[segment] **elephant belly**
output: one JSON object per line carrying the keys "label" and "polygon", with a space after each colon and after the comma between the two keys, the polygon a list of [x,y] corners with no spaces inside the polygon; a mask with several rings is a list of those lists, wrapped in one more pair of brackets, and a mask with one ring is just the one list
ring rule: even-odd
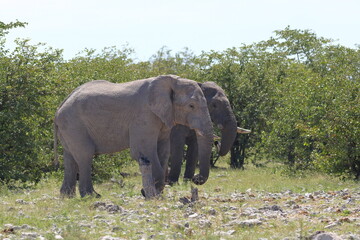
{"label": "elephant belly", "polygon": [[99,131],[97,134],[92,132],[90,134],[92,138],[95,145],[95,150],[96,154],[115,153],[123,150],[129,148],[129,132],[125,130],[120,129],[114,130],[116,129],[112,129],[112,131],[108,131],[104,129],[102,130],[104,131]]}

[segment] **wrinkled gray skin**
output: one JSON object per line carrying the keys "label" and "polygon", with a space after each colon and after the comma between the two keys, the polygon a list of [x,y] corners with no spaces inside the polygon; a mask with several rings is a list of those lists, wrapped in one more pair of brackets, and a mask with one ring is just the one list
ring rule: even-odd
{"label": "wrinkled gray skin", "polygon": [[[186,154],[186,167],[184,175],[184,179],[191,179],[194,175],[197,162],[200,160],[199,167],[204,162],[202,152],[198,144],[196,133],[188,127],[183,125],[177,125],[172,129],[170,138],[171,144],[170,171],[168,175],[168,180],[170,184],[177,182],[181,171],[181,166],[184,154],[184,145],[186,144],[188,147]],[[218,155],[223,156],[227,154],[232,146],[236,136],[237,128],[236,120],[228,100],[222,88],[221,88],[214,82],[199,83],[199,84],[206,98],[209,111],[213,123],[221,129],[221,146]]]}
{"label": "wrinkled gray skin", "polygon": [[207,163],[197,176],[193,178],[194,184],[201,184],[207,178],[213,137],[212,125],[205,98],[199,86],[195,81],[184,79],[171,75],[169,75],[123,83],[112,83],[101,80],[89,82],[75,89],[62,104],[57,111],[55,117],[55,133],[59,137],[64,150],[64,180],[60,191],[62,195],[75,196],[77,173],[79,173],[79,189],[81,197],[95,193],[92,182],[91,175],[92,160],[94,155],[117,152],[130,147],[131,157],[136,160],[144,156],[152,163],[152,174],[158,195],[163,189],[165,183],[165,171],[170,152],[170,130],[176,124],[183,124],[194,130],[198,138],[198,144],[204,153],[204,159]]}

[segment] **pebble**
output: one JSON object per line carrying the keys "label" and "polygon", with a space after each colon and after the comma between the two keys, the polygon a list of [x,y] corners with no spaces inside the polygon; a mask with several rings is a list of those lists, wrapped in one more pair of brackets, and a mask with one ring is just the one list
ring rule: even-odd
{"label": "pebble", "polygon": [[261,225],[263,222],[261,220],[257,219],[251,219],[247,220],[234,220],[227,223],[226,226],[236,226],[247,227],[251,227],[257,225]]}
{"label": "pebble", "polygon": [[326,229],[334,228],[335,227],[341,224],[340,222],[336,222],[332,223],[324,227]]}
{"label": "pebble", "polygon": [[125,240],[123,238],[108,236],[109,235],[105,236],[104,236],[99,239],[100,240]]}
{"label": "pebble", "polygon": [[232,235],[237,231],[233,230],[227,230],[229,231],[224,232],[226,231],[218,231],[214,232],[214,235],[227,236],[231,236]]}

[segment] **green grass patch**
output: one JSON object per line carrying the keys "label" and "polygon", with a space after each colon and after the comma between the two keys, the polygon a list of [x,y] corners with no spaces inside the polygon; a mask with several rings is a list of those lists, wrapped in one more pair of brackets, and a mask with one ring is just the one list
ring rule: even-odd
{"label": "green grass patch", "polygon": [[[285,175],[278,166],[257,168],[251,165],[246,165],[244,170],[228,169],[224,163],[220,163],[218,168],[212,169],[208,182],[201,186],[195,186],[191,183],[181,181],[173,187],[166,187],[161,198],[147,201],[140,195],[141,179],[136,162],[127,165],[120,171],[128,173],[126,177],[117,176],[111,181],[95,184],[95,190],[103,196],[99,199],[91,197],[80,198],[78,194],[74,199],[61,198],[59,192],[61,181],[58,176],[50,176],[34,187],[26,189],[22,188],[9,189],[5,186],[0,187],[0,238],[20,238],[25,232],[34,232],[47,239],[53,239],[60,236],[65,239],[99,239],[105,236],[118,237],[124,239],[252,239],[266,238],[281,239],[286,237],[300,239],[307,237],[318,231],[330,231],[340,235],[352,233],[359,235],[360,187],[358,182],[345,181],[316,173],[311,173],[298,177]],[[180,201],[181,198],[191,198],[190,187],[198,187],[200,200],[190,204],[185,204]],[[117,212],[111,212],[106,206],[119,206]],[[104,207],[93,207],[96,201],[102,201]],[[9,232],[8,226],[13,226],[15,231]]]}

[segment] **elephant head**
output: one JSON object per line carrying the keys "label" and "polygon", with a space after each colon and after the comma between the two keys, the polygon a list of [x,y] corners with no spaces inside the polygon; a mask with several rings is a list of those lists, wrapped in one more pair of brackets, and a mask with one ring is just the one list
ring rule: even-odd
{"label": "elephant head", "polygon": [[212,120],[216,126],[220,128],[221,132],[221,143],[219,153],[220,156],[223,156],[227,154],[232,146],[234,141],[236,137],[237,130],[237,126],[236,119],[231,108],[229,101],[226,96],[222,88],[219,87],[216,83],[212,82],[206,82],[204,83],[199,83],[200,86],[206,98],[209,111]]}
{"label": "elephant head", "polygon": [[169,75],[157,77],[150,85],[149,103],[150,108],[165,124],[168,128],[172,128],[174,125],[179,124],[187,126],[191,129],[195,130],[196,133],[199,152],[199,163],[200,173],[192,178],[195,184],[202,184],[206,182],[209,176],[211,149],[213,141],[213,131],[212,124],[207,104],[207,102],[201,89],[195,81],[180,78],[180,77]]}

